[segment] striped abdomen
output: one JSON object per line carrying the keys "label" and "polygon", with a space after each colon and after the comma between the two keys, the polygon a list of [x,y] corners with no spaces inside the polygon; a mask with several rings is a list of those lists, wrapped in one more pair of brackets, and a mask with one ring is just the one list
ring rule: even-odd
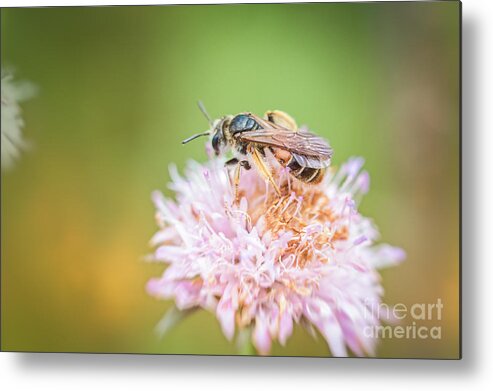
{"label": "striped abdomen", "polygon": [[299,180],[308,183],[315,184],[320,182],[323,178],[325,171],[325,163],[316,157],[301,156],[301,155],[291,153],[285,150],[274,148],[271,149],[275,157],[282,166],[289,168],[290,174]]}

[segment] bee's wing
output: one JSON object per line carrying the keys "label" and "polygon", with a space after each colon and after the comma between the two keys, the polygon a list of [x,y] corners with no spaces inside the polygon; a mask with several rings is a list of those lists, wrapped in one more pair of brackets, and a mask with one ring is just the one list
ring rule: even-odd
{"label": "bee's wing", "polygon": [[332,149],[324,139],[312,133],[305,131],[293,131],[282,128],[274,128],[270,127],[252,131],[247,131],[240,134],[239,137],[240,141],[250,142],[283,149],[292,153],[294,157],[301,165],[314,168],[321,168],[329,166],[332,155]]}
{"label": "bee's wing", "polygon": [[298,164],[302,167],[307,167],[317,169],[321,169],[325,168],[329,166],[331,162],[330,158],[316,157],[314,156],[300,155],[296,153],[292,153],[292,155]]}

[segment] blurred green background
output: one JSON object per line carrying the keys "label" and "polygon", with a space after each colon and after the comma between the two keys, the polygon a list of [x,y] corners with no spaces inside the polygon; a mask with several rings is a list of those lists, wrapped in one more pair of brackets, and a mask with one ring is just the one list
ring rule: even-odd
{"label": "blurred green background", "polygon": [[[15,67],[17,78],[32,80],[39,88],[38,96],[23,105],[27,140],[33,145],[12,171],[2,174],[1,200],[2,350],[54,351],[235,354],[235,348],[225,340],[213,315],[198,311],[160,341],[152,330],[171,303],[148,297],[144,288],[148,279],[161,273],[164,266],[146,263],[142,258],[151,251],[147,244],[155,229],[151,190],[166,189],[169,163],[175,162],[181,169],[188,158],[206,160],[202,142],[181,146],[180,140],[208,126],[195,104],[201,98],[213,117],[247,110],[261,114],[268,109],[282,109],[329,140],[335,149],[334,166],[354,155],[364,156],[372,179],[371,189],[361,205],[361,211],[375,219],[384,241],[404,248],[409,256],[403,265],[382,272],[386,303],[444,303],[441,340],[383,339],[379,346],[378,357],[457,357],[459,346],[459,222],[459,2],[389,3],[129,7],[1,9],[1,44],[2,66]],[[328,355],[324,339],[315,340],[299,327],[285,348],[275,345],[273,355]]]}

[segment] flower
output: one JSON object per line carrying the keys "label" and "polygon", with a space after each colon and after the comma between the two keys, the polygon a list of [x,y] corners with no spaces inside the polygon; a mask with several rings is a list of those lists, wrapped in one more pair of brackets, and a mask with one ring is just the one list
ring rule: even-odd
{"label": "flower", "polygon": [[369,174],[361,171],[364,159],[352,158],[337,171],[329,169],[320,185],[308,185],[291,178],[284,168],[275,171],[282,193],[280,197],[268,186],[255,170],[242,171],[239,190],[240,202],[235,202],[231,173],[220,158],[212,158],[205,165],[190,161],[184,178],[171,168],[171,189],[177,195],[175,200],[165,198],[159,191],[152,195],[157,210],[156,217],[159,229],[150,242],[156,249],[151,259],[169,264],[163,275],[148,282],[147,289],[150,295],[163,299],[173,299],[179,311],[202,308],[215,313],[225,336],[231,340],[236,331],[251,330],[251,341],[260,354],[269,354],[274,339],[284,345],[298,323],[312,330],[317,329],[327,342],[333,356],[348,356],[348,348],[357,356],[374,355],[376,340],[365,335],[364,328],[378,326],[381,320],[367,309],[380,304],[383,292],[377,268],[396,264],[404,258],[402,249],[383,244],[375,245],[378,233],[372,222],[358,212],[357,201],[369,190]]}
{"label": "flower", "polygon": [[14,162],[19,156],[21,151],[27,147],[27,144],[23,138],[22,129],[24,126],[24,122],[21,116],[21,110],[19,103],[29,98],[34,95],[34,88],[31,84],[24,82],[22,83],[14,82],[11,74],[7,74],[2,71],[1,82],[1,164],[2,170],[10,168]]}

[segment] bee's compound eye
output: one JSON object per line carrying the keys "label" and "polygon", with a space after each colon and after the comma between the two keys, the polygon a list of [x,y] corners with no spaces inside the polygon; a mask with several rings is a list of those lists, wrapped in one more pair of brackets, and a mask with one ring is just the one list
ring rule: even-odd
{"label": "bee's compound eye", "polygon": [[219,131],[215,133],[212,139],[212,146],[217,156],[218,155],[220,154],[220,145],[222,137],[221,131],[220,133]]}

